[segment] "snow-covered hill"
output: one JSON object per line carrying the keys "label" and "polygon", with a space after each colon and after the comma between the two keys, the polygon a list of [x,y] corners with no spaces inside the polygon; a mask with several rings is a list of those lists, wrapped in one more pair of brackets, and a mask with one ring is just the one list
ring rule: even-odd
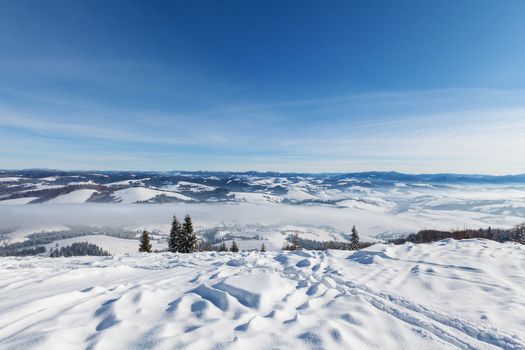
{"label": "snow-covered hill", "polygon": [[361,251],[239,253],[153,254],[106,257],[62,258],[0,258],[0,343],[2,349],[343,349],[525,349],[525,247],[518,244],[476,240],[457,241],[446,240],[431,244],[394,246],[376,245]]}
{"label": "snow-covered hill", "polygon": [[[413,175],[394,173],[310,174],[199,172],[69,172],[49,170],[25,170],[21,171],[0,171],[0,241],[23,238],[20,232],[32,233],[42,231],[49,227],[64,226],[72,228],[79,226],[115,226],[129,230],[151,229],[166,234],[173,214],[191,214],[199,231],[229,232],[231,236],[241,238],[241,245],[247,248],[259,247],[261,238],[267,239],[271,250],[280,248],[287,234],[286,225],[297,227],[297,232],[306,238],[320,240],[342,240],[354,224],[364,236],[386,239],[416,232],[422,229],[438,229],[445,230],[495,227],[508,228],[525,221],[525,176],[435,175]],[[123,246],[129,246],[129,242],[123,242]]]}
{"label": "snow-covered hill", "polygon": [[194,201],[199,202],[255,202],[309,205],[316,204],[354,206],[359,209],[376,206],[375,210],[384,210],[390,212],[406,211],[414,207],[419,207],[424,200],[426,209],[474,209],[488,213],[507,213],[513,215],[525,215],[525,208],[521,205],[525,196],[525,175],[507,176],[456,175],[452,174],[430,175],[412,175],[388,172],[337,174],[320,174],[266,173],[250,172],[242,173],[206,172],[70,172],[47,170],[0,171],[0,204],[42,203],[55,201],[104,202],[122,202],[131,203],[142,202],[157,203]]}

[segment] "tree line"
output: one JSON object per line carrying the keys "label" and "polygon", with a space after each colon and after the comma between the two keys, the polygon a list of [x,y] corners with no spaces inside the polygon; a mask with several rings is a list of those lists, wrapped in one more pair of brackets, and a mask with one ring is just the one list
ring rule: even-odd
{"label": "tree line", "polygon": [[50,257],[61,257],[84,256],[110,256],[110,253],[104,250],[95,244],[91,244],[87,242],[76,242],[68,246],[62,247],[56,249],[51,251]]}
{"label": "tree line", "polygon": [[[174,214],[172,221],[168,242],[168,251],[175,253],[190,253],[200,251],[239,252],[239,248],[234,238],[229,248],[224,241],[217,247],[213,247],[210,243],[205,243],[199,240],[194,231],[192,219],[189,215],[185,216],[183,222],[180,222]],[[302,248],[319,250],[332,249],[357,250],[372,245],[372,243],[361,243],[358,232],[354,225],[351,230],[351,238],[350,242],[323,242],[301,239],[298,234],[292,235],[287,239],[291,242],[285,244],[282,249],[294,251],[303,249]],[[140,236],[139,245],[139,252],[152,253],[152,246],[149,232],[145,229]],[[264,241],[260,248],[259,252],[266,252],[267,248]]]}
{"label": "tree line", "polygon": [[4,257],[11,256],[31,256],[45,253],[47,249],[43,246],[37,246],[39,247],[30,248],[14,249],[0,248],[0,256]]}
{"label": "tree line", "polygon": [[497,241],[501,243],[510,241],[525,244],[525,222],[510,229],[494,229],[491,227],[484,229],[472,230],[470,229],[450,231],[428,230],[422,230],[417,233],[408,235],[407,237],[389,240],[389,243],[398,244],[403,244],[407,242],[417,243],[428,243],[449,238],[459,240],[465,239],[480,238]]}

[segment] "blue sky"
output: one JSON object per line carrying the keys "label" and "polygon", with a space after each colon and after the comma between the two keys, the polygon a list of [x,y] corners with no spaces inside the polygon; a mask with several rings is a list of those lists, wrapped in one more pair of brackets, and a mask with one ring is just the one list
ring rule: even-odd
{"label": "blue sky", "polygon": [[0,11],[0,168],[30,168],[152,170],[264,170],[308,172],[390,170],[418,173],[450,172],[500,174],[525,173],[525,1],[112,1],[5,0]]}

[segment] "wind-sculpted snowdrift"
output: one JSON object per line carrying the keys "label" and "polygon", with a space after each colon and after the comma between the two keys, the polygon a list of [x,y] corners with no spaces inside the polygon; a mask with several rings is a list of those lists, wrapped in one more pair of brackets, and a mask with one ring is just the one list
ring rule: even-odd
{"label": "wind-sculpted snowdrift", "polygon": [[457,241],[446,240],[426,245],[377,245],[361,251],[309,251],[257,253],[199,253],[186,255],[156,254],[75,258],[1,258],[0,265],[0,345],[4,349],[347,349],[525,349],[525,247],[519,244],[474,240]]}

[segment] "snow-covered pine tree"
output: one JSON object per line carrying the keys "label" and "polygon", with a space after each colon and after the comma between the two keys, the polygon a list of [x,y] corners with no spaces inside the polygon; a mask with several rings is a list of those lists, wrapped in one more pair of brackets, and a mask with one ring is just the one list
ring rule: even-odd
{"label": "snow-covered pine tree", "polygon": [[351,249],[354,250],[358,250],[360,245],[359,236],[355,226],[353,226],[351,232]]}
{"label": "snow-covered pine tree", "polygon": [[144,230],[142,233],[140,241],[139,250],[139,252],[144,252],[151,253],[152,245],[151,245],[148,231]]}
{"label": "snow-covered pine tree", "polygon": [[224,252],[228,251],[225,241],[224,243],[223,241],[219,247],[219,251]]}
{"label": "snow-covered pine tree", "polygon": [[235,240],[233,240],[231,245],[230,250],[232,252],[239,252],[239,249],[237,245]]}
{"label": "snow-covered pine tree", "polygon": [[180,245],[180,252],[185,253],[191,253],[196,251],[198,240],[194,232],[191,217],[187,214],[184,219],[184,223],[182,225],[182,239]]}
{"label": "snow-covered pine tree", "polygon": [[172,221],[172,224],[170,232],[169,240],[168,244],[170,253],[171,252],[176,252],[180,251],[180,244],[182,241],[182,226],[180,222],[178,220],[174,214]]}
{"label": "snow-covered pine tree", "polygon": [[262,252],[266,252],[267,250],[267,249],[264,243],[262,243],[260,251]]}

